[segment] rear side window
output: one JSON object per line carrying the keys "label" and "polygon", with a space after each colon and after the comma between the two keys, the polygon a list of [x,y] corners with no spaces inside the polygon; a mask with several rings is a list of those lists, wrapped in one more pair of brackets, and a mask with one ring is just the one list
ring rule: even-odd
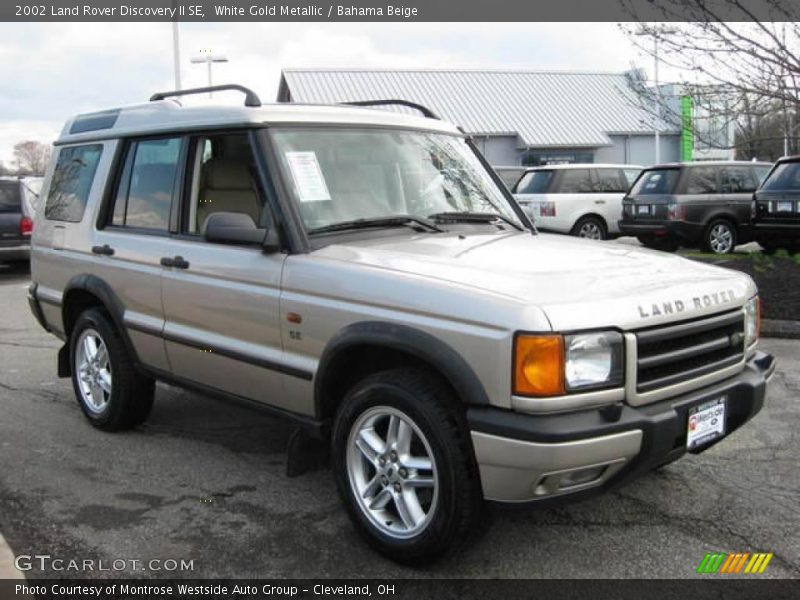
{"label": "rear side window", "polygon": [[678,179],[680,171],[677,169],[655,169],[643,171],[631,190],[631,195],[653,195],[672,194]]}
{"label": "rear side window", "polygon": [[800,163],[796,162],[779,164],[772,173],[770,177],[764,182],[763,189],[771,191],[800,191]]}
{"label": "rear side window", "polygon": [[615,193],[622,193],[626,192],[629,186],[627,180],[620,169],[601,169],[596,169],[597,177],[597,182],[594,187],[596,192]]}
{"label": "rear side window", "polygon": [[717,193],[717,172],[715,168],[711,167],[693,167],[689,169],[688,178],[686,186],[686,194],[708,194]]}
{"label": "rear side window", "polygon": [[14,181],[6,181],[4,182],[0,182],[0,213],[13,213],[20,212],[21,206],[20,186],[18,182]]}
{"label": "rear side window", "polygon": [[521,194],[540,194],[546,192],[553,178],[554,172],[551,170],[540,170],[538,171],[530,171],[524,174],[517,184],[514,193]]}
{"label": "rear side window", "polygon": [[137,141],[129,146],[121,178],[119,182],[111,221],[113,225],[160,231],[168,231],[173,196],[178,174],[182,142],[181,138],[165,138]]}
{"label": "rear side window", "polygon": [[60,150],[55,168],[51,180],[45,208],[45,218],[52,220],[74,222],[79,222],[83,216],[92,184],[102,152],[102,145],[97,144],[79,146],[65,147]]}
{"label": "rear side window", "polygon": [[738,166],[732,166],[730,167],[723,167],[720,171],[720,189],[722,193],[739,193],[752,192],[755,190],[757,183],[753,176],[753,172],[750,167]]}
{"label": "rear side window", "polygon": [[560,193],[581,193],[592,192],[593,188],[589,169],[564,169],[562,176],[561,183],[557,192]]}

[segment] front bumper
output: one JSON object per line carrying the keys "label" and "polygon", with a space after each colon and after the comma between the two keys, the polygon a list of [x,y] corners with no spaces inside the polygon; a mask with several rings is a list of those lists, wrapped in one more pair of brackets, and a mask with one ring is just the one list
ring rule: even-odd
{"label": "front bumper", "polygon": [[722,396],[727,396],[725,435],[692,453],[701,452],[737,429],[760,411],[763,405],[768,380],[774,372],[775,362],[773,355],[757,352],[741,373],[719,383],[670,399],[639,407],[621,405],[617,411],[605,409],[541,416],[484,407],[471,407],[467,414],[485,498],[496,501],[545,503],[551,500],[579,499],[622,484],[654,468],[680,458],[686,451],[688,411],[692,407]]}

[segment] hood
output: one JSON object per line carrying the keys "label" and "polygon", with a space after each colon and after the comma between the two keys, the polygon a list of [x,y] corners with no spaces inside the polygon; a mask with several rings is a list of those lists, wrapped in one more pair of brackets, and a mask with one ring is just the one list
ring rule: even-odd
{"label": "hood", "polygon": [[613,242],[600,242],[556,235],[515,232],[492,232],[477,234],[427,234],[366,240],[328,246],[313,253],[318,256],[471,287],[488,294],[501,295],[527,306],[533,304],[544,311],[554,330],[563,330],[612,326],[628,329],[644,327],[719,312],[742,305],[756,290],[751,278],[738,272],[708,265],[669,254]]}

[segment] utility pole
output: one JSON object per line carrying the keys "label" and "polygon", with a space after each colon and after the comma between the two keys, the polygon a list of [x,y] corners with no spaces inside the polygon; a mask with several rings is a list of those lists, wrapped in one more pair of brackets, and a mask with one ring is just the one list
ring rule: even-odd
{"label": "utility pole", "polygon": [[[202,52],[201,54],[191,58],[190,61],[195,64],[205,63],[207,67],[208,88],[212,86],[212,67],[213,63],[219,63],[228,62],[227,56],[219,55],[214,55],[209,52]],[[209,98],[212,98],[213,93],[209,91]]]}

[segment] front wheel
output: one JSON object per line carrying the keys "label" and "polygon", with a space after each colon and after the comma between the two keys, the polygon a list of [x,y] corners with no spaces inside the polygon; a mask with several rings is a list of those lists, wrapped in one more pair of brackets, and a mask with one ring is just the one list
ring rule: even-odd
{"label": "front wheel", "polygon": [[144,421],[150,413],[154,397],[154,381],[138,374],[121,338],[114,325],[104,311],[98,308],[92,308],[82,313],[78,318],[72,331],[70,340],[72,381],[76,396],[85,416],[97,428],[108,431],[113,431],[132,428]]}
{"label": "front wheel", "polygon": [[706,229],[704,236],[704,249],[709,252],[722,255],[732,253],[737,242],[737,235],[735,226],[729,221],[723,219],[719,219],[710,223]]}
{"label": "front wheel", "polygon": [[481,507],[480,483],[468,432],[461,409],[448,387],[434,374],[415,369],[396,369],[369,376],[354,386],[347,394],[335,417],[332,439],[333,466],[338,489],[350,517],[359,533],[379,552],[400,563],[413,564],[434,559],[465,539],[474,524]]}
{"label": "front wheel", "polygon": [[580,219],[572,229],[571,235],[587,239],[602,240],[607,239],[607,228],[605,224],[600,218],[588,216]]}

